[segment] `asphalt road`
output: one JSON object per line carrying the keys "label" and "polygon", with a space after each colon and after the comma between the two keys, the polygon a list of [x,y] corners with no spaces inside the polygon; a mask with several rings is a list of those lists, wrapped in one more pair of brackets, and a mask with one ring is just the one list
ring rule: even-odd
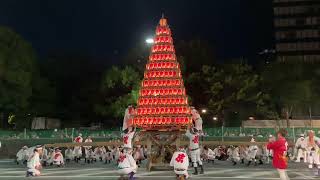
{"label": "asphalt road", "polygon": [[[205,174],[201,175],[193,176],[189,179],[206,179],[229,180],[278,180],[279,178],[276,170],[274,170],[270,164],[266,164],[257,166],[252,165],[249,167],[242,165],[231,166],[231,162],[225,161],[218,161],[214,164],[210,163],[205,163]],[[106,165],[99,162],[92,164],[86,164],[83,162],[79,164],[71,163],[62,168],[52,167],[43,168],[42,172],[43,176],[34,178],[38,180],[46,179],[65,180],[75,180],[118,179],[117,170],[115,164],[110,164]],[[25,178],[25,173],[26,169],[24,166],[15,164],[10,160],[0,160],[0,179],[14,180],[27,179],[31,178]],[[295,163],[291,162],[289,165],[288,174],[291,180],[301,180],[306,179],[310,180],[315,179],[320,179],[320,176],[315,176],[314,171],[307,169],[307,165],[303,163]],[[165,180],[176,179],[172,170],[161,170],[148,172],[144,167],[140,167],[136,176],[137,179],[150,180],[154,180],[167,179]],[[192,173],[193,169],[189,169],[190,174]]]}

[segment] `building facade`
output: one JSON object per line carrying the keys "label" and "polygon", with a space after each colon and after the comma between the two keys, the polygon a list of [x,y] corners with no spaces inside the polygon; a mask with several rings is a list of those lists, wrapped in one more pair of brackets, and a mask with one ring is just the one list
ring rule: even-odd
{"label": "building facade", "polygon": [[291,61],[320,62],[320,0],[273,0],[274,19],[275,35],[275,47],[277,55],[277,59],[284,62]]}

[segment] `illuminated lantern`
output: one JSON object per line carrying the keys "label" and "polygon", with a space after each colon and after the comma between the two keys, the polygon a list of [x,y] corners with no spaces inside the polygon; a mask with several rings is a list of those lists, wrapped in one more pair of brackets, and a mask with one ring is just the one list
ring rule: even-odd
{"label": "illuminated lantern", "polygon": [[165,18],[162,18],[157,26],[153,44],[149,58],[149,62],[145,66],[144,80],[141,83],[137,105],[137,111],[132,120],[136,127],[140,128],[158,130],[156,129],[170,128],[170,126],[177,126],[185,129],[188,125],[190,121],[191,114],[183,82],[181,75],[180,66],[176,59],[175,50],[173,44],[173,40],[171,36],[171,31]]}

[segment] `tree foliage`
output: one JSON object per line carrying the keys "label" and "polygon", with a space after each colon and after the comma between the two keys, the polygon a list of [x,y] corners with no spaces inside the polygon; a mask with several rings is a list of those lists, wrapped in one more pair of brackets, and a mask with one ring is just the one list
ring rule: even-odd
{"label": "tree foliage", "polygon": [[114,66],[108,70],[107,70],[103,77],[101,87],[101,93],[104,99],[100,103],[95,105],[95,109],[97,113],[106,117],[107,116],[115,118],[122,118],[126,107],[130,104],[136,104],[138,96],[140,86],[141,76],[137,70],[132,67],[128,66],[121,68]]}

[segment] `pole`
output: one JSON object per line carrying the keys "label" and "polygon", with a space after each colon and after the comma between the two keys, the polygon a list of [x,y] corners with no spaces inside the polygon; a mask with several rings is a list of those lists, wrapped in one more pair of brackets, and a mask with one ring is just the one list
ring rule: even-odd
{"label": "pole", "polygon": [[293,125],[293,139],[295,143],[296,141],[296,140],[295,137],[296,139],[295,134],[295,129]]}
{"label": "pole", "polygon": [[26,127],[25,129],[24,127],[24,139],[28,138],[27,137]]}
{"label": "pole", "polygon": [[73,142],[74,136],[74,128],[72,128],[72,132],[71,137]]}
{"label": "pole", "polygon": [[222,126],[222,142],[224,142],[224,126]]}

